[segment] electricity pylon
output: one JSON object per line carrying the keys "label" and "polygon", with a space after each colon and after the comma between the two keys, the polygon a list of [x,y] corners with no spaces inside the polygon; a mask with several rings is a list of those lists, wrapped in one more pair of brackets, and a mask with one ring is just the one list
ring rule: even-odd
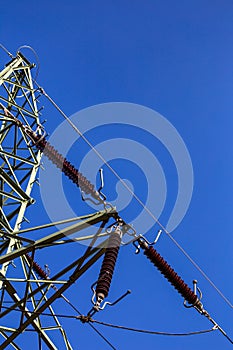
{"label": "electricity pylon", "polygon": [[[46,233],[46,228],[51,227],[53,223],[34,227],[22,230],[21,225],[26,219],[25,214],[27,207],[35,203],[31,194],[37,179],[37,172],[41,165],[42,149],[32,139],[32,135],[36,136],[40,142],[43,138],[43,134],[38,107],[38,100],[41,94],[41,89],[34,83],[31,71],[34,67],[19,51],[0,73],[0,156],[1,160],[0,171],[0,255],[0,279],[1,297],[0,301],[1,315],[0,333],[3,339],[0,345],[1,350],[11,345],[14,349],[21,349],[21,345],[17,343],[23,337],[29,337],[29,333],[24,330],[33,330],[38,336],[39,350],[44,342],[49,349],[58,349],[58,344],[50,336],[50,330],[57,330],[63,338],[64,349],[73,349],[66,334],[54,312],[52,305],[57,298],[62,298],[67,301],[63,293],[105,253],[107,240],[94,247],[87,248],[84,254],[50,278],[46,272],[34,260],[37,250],[67,243],[67,237],[91,225],[101,223],[97,234],[100,234],[105,223],[111,218],[116,219],[117,215],[115,209],[111,207],[92,214],[67,220],[62,220],[55,225],[63,224],[63,228],[36,240],[23,236],[34,230],[42,230]],[[96,234],[79,237],[73,242],[92,238],[96,239]],[[46,310],[51,317],[47,317],[42,313]],[[72,223],[72,225],[64,228],[64,224]],[[98,192],[94,194],[98,199]],[[63,276],[63,281],[59,280]]]}
{"label": "electricity pylon", "polygon": [[[40,121],[40,110],[38,110],[38,99],[44,92],[33,79],[31,71],[34,67],[19,51],[0,73],[0,233],[0,307],[1,315],[0,334],[3,340],[0,344],[0,348],[28,349],[30,334],[36,334],[39,350],[45,344],[48,349],[73,349],[53,307],[54,302],[60,299],[67,303],[78,313],[78,309],[68,300],[64,293],[105,253],[97,283],[92,284],[93,294],[92,300],[93,306],[86,317],[80,314],[79,319],[83,322],[88,322],[90,326],[96,330],[90,322],[94,314],[109,304],[114,305],[130,292],[128,291],[112,303],[104,300],[108,294],[122,237],[125,233],[129,233],[138,253],[141,248],[144,254],[185,299],[184,304],[188,308],[193,307],[213,324],[213,330],[218,329],[233,345],[233,341],[204,308],[201,299],[201,293],[194,280],[194,290],[190,289],[184,281],[158,252],[153,247],[162,230],[151,244],[144,236],[138,235],[134,229],[120,218],[115,208],[105,201],[105,197],[101,191],[102,187],[97,191],[87,179],[45,139],[45,133]],[[25,229],[21,228],[22,223],[27,220],[25,216],[27,207],[35,203],[31,193],[37,180],[37,172],[41,165],[42,152],[82,191],[82,198],[87,195],[89,200],[103,206],[102,210],[79,217],[72,218]],[[90,242],[82,254],[51,277],[48,271],[44,269],[34,260],[38,250],[60,247],[68,243],[74,243],[85,240]],[[81,231],[90,226],[94,232],[88,235],[78,236],[73,234]],[[34,241],[29,233],[40,230],[40,238]],[[55,330],[60,334],[60,339],[50,335]],[[55,227],[54,232],[47,234],[47,228]],[[109,230],[104,230],[105,225],[110,221]],[[55,229],[58,225],[63,225],[60,230]]]}

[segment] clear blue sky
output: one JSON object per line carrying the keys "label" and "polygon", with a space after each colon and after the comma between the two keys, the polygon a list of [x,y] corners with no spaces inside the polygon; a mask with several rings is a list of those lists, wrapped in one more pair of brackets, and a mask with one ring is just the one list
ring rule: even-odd
{"label": "clear blue sky", "polygon": [[[180,225],[173,233],[175,238],[191,255],[228,298],[232,298],[232,231],[233,227],[232,212],[232,180],[233,176],[232,155],[233,105],[232,101],[233,81],[233,3],[229,0],[164,1],[160,0],[79,1],[13,1],[1,5],[0,24],[1,41],[13,54],[21,44],[31,45],[36,51],[40,59],[39,82],[64,110],[69,115],[95,104],[120,101],[140,104],[158,111],[172,123],[184,140],[191,156],[194,172],[194,192],[188,212]],[[96,316],[99,320],[128,326],[161,331],[182,332],[209,328],[211,324],[193,310],[187,310],[182,307],[182,299],[142,255],[135,256],[133,246],[121,250],[109,298],[113,300],[126,290],[131,289],[133,294],[113,308],[109,308]],[[98,327],[118,350],[154,348],[161,350],[179,349],[230,349],[230,345],[219,332],[197,336],[181,338],[146,335]],[[164,234],[156,247],[189,284],[196,277],[203,292],[203,302],[206,308],[225,330],[232,336],[232,310]],[[80,350],[104,350],[109,348],[90,328],[75,321],[62,320],[74,348]],[[98,263],[66,294],[84,314],[90,307],[90,285],[98,277]],[[69,260],[69,254],[73,258],[83,250],[78,246],[58,251],[65,258],[61,260],[54,248],[51,253],[37,256],[41,263],[48,263],[53,272]],[[35,195],[37,202],[28,214],[33,226],[49,220],[43,208],[37,191]],[[62,121],[62,117],[48,105],[42,116],[47,119],[46,129],[50,134]],[[174,168],[164,165],[172,195],[166,204],[170,209],[176,185]],[[127,177],[138,191],[145,186],[136,178],[134,166],[127,164]],[[116,182],[106,170],[106,193],[111,197],[110,193]],[[99,134],[89,135],[94,144],[108,137],[101,129]],[[60,301],[54,309],[59,313],[73,313]],[[74,146],[69,155],[78,166],[80,160]],[[73,208],[79,192],[68,191]],[[125,131],[118,126],[118,130],[108,130],[110,137],[116,132],[125,137]],[[167,155],[159,147],[159,159],[162,165]],[[141,134],[138,141],[145,144],[149,142],[145,135]],[[7,56],[1,51],[0,60],[2,64],[7,61]],[[122,165],[116,161],[111,163],[120,171]],[[131,204],[129,210],[130,216],[134,209]],[[58,338],[58,349],[63,348]],[[31,346],[24,345],[25,350]]]}

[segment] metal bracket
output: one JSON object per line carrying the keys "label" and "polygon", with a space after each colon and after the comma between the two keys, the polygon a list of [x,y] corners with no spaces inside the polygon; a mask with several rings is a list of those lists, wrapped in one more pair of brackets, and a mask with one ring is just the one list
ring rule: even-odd
{"label": "metal bracket", "polygon": [[102,190],[104,186],[104,183],[103,170],[101,167],[99,170],[100,182],[100,186],[98,190],[98,191],[99,194],[102,198],[104,202],[106,200],[106,196],[103,194]]}
{"label": "metal bracket", "polygon": [[[197,282],[198,282],[197,280],[193,280],[193,291],[196,296],[198,293],[198,301],[201,301],[202,297],[202,293],[200,288],[198,287],[197,286]],[[193,305],[188,305],[186,300],[184,300],[183,304],[186,308],[190,308],[195,307],[195,303],[194,305],[192,304]]]}
{"label": "metal bracket", "polygon": [[135,254],[139,254],[142,242],[144,242],[146,245],[151,246],[152,246],[157,243],[163,231],[160,229],[158,232],[156,237],[153,242],[149,242],[144,236],[140,235],[133,241],[133,245],[134,245],[136,249]]}
{"label": "metal bracket", "polygon": [[102,190],[104,186],[103,170],[101,167],[99,170],[100,182],[100,186],[98,190],[97,191],[101,200],[102,201],[95,201],[91,198],[87,197],[84,197],[84,191],[81,191],[81,197],[83,201],[88,201],[96,205],[104,204],[105,209],[108,204],[108,203],[104,202],[106,201],[106,197],[102,191],[100,190]]}
{"label": "metal bracket", "polygon": [[101,304],[103,300],[98,301],[97,299],[96,301],[96,291],[94,288],[97,283],[97,281],[92,284],[91,288],[93,292],[93,294],[91,300],[92,304],[94,305],[87,315],[88,317],[92,317],[96,312],[104,310],[107,305],[112,306],[116,305],[119,302],[124,298],[131,293],[131,290],[128,290],[113,302],[105,301],[101,307]]}

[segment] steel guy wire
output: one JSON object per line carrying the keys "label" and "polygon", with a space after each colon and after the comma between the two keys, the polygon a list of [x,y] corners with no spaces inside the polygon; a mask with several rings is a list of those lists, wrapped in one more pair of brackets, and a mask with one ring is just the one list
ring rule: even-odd
{"label": "steel guy wire", "polygon": [[12,56],[11,52],[8,51],[5,46],[0,43],[0,47],[1,47],[3,51],[5,51],[6,54],[12,58],[13,58],[13,54]]}

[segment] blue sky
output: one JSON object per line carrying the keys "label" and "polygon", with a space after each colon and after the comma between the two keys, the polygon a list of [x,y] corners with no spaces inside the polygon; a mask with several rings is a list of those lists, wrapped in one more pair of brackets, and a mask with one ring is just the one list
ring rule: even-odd
{"label": "blue sky", "polygon": [[[181,135],[190,153],[194,171],[194,191],[189,209],[181,224],[173,233],[175,238],[203,269],[225,295],[230,299],[232,294],[232,231],[233,227],[232,212],[232,178],[233,174],[232,159],[232,119],[233,105],[232,100],[233,70],[232,66],[233,4],[229,0],[201,1],[163,1],[159,0],[133,1],[73,1],[59,2],[12,0],[10,5],[1,5],[0,24],[1,42],[14,54],[20,45],[31,45],[36,51],[40,60],[39,82],[68,115],[96,104],[112,102],[128,102],[142,105],[155,110],[168,119]],[[96,316],[100,320],[128,326],[161,331],[182,332],[209,328],[211,324],[193,310],[187,310],[182,307],[182,299],[142,255],[136,256],[131,245],[121,250],[109,298],[113,300],[126,290],[131,289],[133,294],[113,308],[107,309]],[[176,349],[230,349],[230,345],[219,332],[204,335],[181,338],[145,335],[98,327],[117,349],[156,347],[161,350]],[[156,247],[189,284],[196,277],[202,290],[204,306],[226,331],[233,336],[232,325],[232,310],[173,244],[165,234]],[[132,133],[134,139],[152,149],[162,164],[168,184],[168,198],[160,221],[166,220],[175,198],[177,183],[175,168],[162,146],[141,133]],[[108,349],[108,345],[87,326],[74,321],[62,320],[74,349]],[[90,285],[98,277],[99,262],[66,294],[84,314],[90,307]],[[125,178],[132,182],[136,192],[143,197],[145,186],[139,170],[133,164],[115,160],[110,163]],[[50,269],[54,271],[81,252],[83,247],[76,246],[59,252],[65,259],[60,259],[55,249],[37,256],[41,263],[49,263]],[[115,135],[126,137],[128,130],[118,125],[110,129],[101,129],[87,135],[94,145]],[[35,190],[36,203],[28,215],[33,226],[49,220],[40,200],[40,192]],[[47,104],[42,116],[47,120],[46,129],[50,135],[63,120],[56,110]],[[73,146],[69,153],[71,159],[78,167],[88,148],[81,143]],[[117,180],[105,169],[106,194],[111,198]],[[75,207],[79,192],[74,192],[64,178],[64,185],[72,206],[78,215],[80,209]],[[131,203],[124,216],[130,220],[135,211],[139,210],[135,203]],[[59,302],[53,306],[58,313],[70,312],[65,305]],[[1,65],[7,61],[7,56],[1,51],[0,58]],[[62,350],[62,344],[58,338],[58,348]],[[24,53],[33,58],[31,53],[25,50]],[[151,237],[158,227],[150,232]]]}

